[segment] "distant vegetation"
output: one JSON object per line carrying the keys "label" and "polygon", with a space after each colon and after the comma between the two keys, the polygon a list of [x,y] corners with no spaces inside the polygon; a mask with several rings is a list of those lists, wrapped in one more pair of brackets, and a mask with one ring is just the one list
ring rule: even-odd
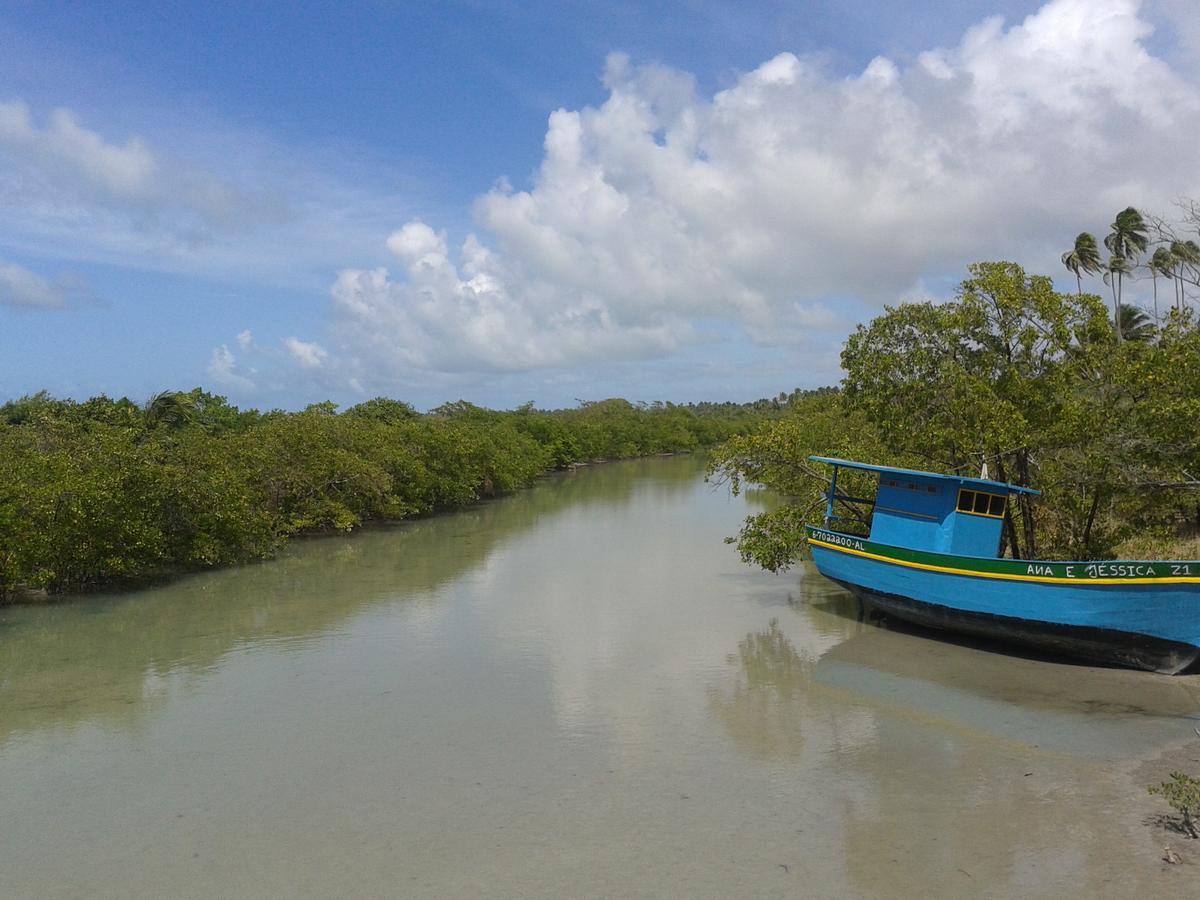
{"label": "distant vegetation", "polygon": [[[1187,288],[1200,286],[1200,247],[1194,239],[1183,237],[1183,230],[1200,231],[1200,202],[1183,200],[1178,203],[1181,221],[1179,225],[1157,216],[1146,217],[1134,207],[1128,207],[1117,214],[1102,243],[1109,252],[1108,260],[1102,259],[1096,237],[1087,231],[1078,234],[1071,250],[1062,254],[1062,263],[1076,276],[1078,294],[1082,294],[1082,276],[1101,274],[1104,282],[1110,288],[1114,307],[1114,321],[1117,341],[1143,339],[1164,323],[1159,306],[1158,283],[1160,278],[1170,283],[1174,308],[1179,315],[1184,312]],[[1123,304],[1123,289],[1126,278],[1134,278],[1140,268],[1152,281],[1152,317],[1142,310]]]}
{"label": "distant vegetation", "polygon": [[[1130,326],[1129,315],[1116,314],[1126,328],[1121,341],[1101,297],[1083,292],[1056,293],[1048,276],[1027,275],[1019,265],[1003,262],[974,264],[952,303],[905,303],[858,327],[845,344],[841,359],[846,375],[840,389],[814,393],[791,405],[786,415],[757,433],[735,437],[712,457],[712,476],[739,487],[746,482],[767,485],[793,498],[794,503],[750,518],[736,540],[745,559],[772,570],[784,569],[803,552],[803,524],[821,521],[825,470],[807,461],[809,453],[977,476],[986,462],[990,477],[1042,489],[1043,498],[1022,497],[1011,503],[1004,522],[1004,551],[1023,558],[1197,558],[1194,538],[1200,521],[1200,335],[1184,289],[1196,282],[1196,270],[1177,260],[1166,267],[1175,274],[1178,302],[1161,317]],[[857,496],[872,496],[871,479],[844,472],[838,486]],[[842,519],[844,530],[862,529],[863,523]],[[1128,209],[1117,220],[1131,225]]]}
{"label": "distant vegetation", "polygon": [[636,405],[617,399],[582,404],[576,409],[547,412],[527,406],[504,413],[457,401],[422,415],[406,403],[378,397],[339,413],[333,403],[316,404],[298,413],[241,410],[198,388],[189,392],[164,392],[144,404],[101,396],[80,403],[39,394],[0,405],[0,598],[23,590],[82,591],[269,556],[292,535],[351,529],[368,522],[395,521],[451,509],[526,486],[546,471],[592,460],[625,458],[703,448],[750,430],[780,410],[788,396],[748,404]]}
{"label": "distant vegetation", "polygon": [[[1104,242],[1111,258],[1101,263],[1097,239],[1084,231],[1062,261],[1076,277],[1076,292],[1055,292],[1051,279],[1006,262],[975,264],[951,303],[903,303],[855,330],[844,345],[842,386],[788,393],[746,404],[636,405],[616,398],[559,411],[492,411],[458,400],[422,414],[404,402],[379,397],[343,411],[326,402],[296,413],[241,410],[202,390],[162,393],[143,404],[100,397],[79,403],[38,394],[0,405],[0,598],[28,588],[57,592],[90,589],[269,556],[290,537],[436,513],[526,486],[544,472],[578,463],[721,446],[712,458],[711,475],[734,484],[761,483],[796,501],[751,518],[736,540],[745,560],[782,570],[803,553],[803,523],[821,520],[823,472],[806,462],[809,453],[976,475],[986,463],[990,477],[1042,489],[1042,499],[1017,498],[1006,513],[1002,551],[1020,558],[1200,557],[1200,331],[1187,294],[1200,285],[1200,248],[1183,233],[1200,232],[1200,205],[1185,200],[1181,226],[1128,208],[1118,213]],[[1153,281],[1153,313],[1123,303],[1123,291],[1140,270]],[[1103,273],[1115,306],[1082,290],[1083,275]],[[1170,281],[1174,302],[1157,307],[1158,280]],[[846,472],[843,488],[862,492],[872,487]]]}

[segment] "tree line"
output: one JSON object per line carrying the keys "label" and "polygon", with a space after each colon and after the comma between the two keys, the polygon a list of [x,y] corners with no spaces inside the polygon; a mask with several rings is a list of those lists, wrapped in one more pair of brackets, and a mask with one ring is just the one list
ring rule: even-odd
{"label": "tree line", "polygon": [[318,403],[298,412],[243,410],[200,388],[187,392],[163,392],[143,404],[100,396],[80,403],[39,393],[0,405],[0,599],[39,589],[53,593],[88,590],[267,557],[294,535],[349,530],[369,522],[391,522],[448,510],[524,487],[547,471],[593,460],[617,459],[704,448],[751,429],[776,407],[756,404],[691,407],[662,403],[634,405],[620,398],[581,404],[577,409],[541,411],[528,404],[512,411],[495,411],[458,400],[422,414],[405,402],[380,397],[339,412],[335,403]]}
{"label": "tree line", "polygon": [[[749,518],[736,540],[744,558],[774,571],[785,568],[804,552],[804,523],[818,524],[824,512],[824,471],[806,461],[811,453],[978,477],[985,463],[990,477],[1043,490],[1042,498],[1019,497],[1006,511],[1002,551],[1018,558],[1195,558],[1200,506],[1200,334],[1192,310],[1182,303],[1158,323],[1121,336],[1099,295],[1056,292],[1049,276],[1030,275],[1014,262],[974,264],[950,303],[903,303],[855,330],[847,340],[841,356],[845,377],[839,389],[807,396],[757,433],[735,436],[712,457],[710,477],[731,482],[735,490],[747,483],[765,484],[793,498],[789,505]],[[844,471],[838,485],[854,496],[873,496],[872,477]],[[838,527],[862,531],[866,523],[848,518]]]}
{"label": "tree line", "polygon": [[1200,203],[1184,199],[1179,204],[1184,226],[1177,226],[1160,216],[1146,216],[1134,207],[1127,207],[1116,215],[1103,242],[1109,253],[1107,261],[1102,258],[1095,236],[1088,232],[1078,234],[1071,249],[1061,255],[1064,266],[1076,276],[1078,293],[1082,295],[1082,274],[1102,274],[1103,282],[1111,288],[1117,341],[1146,334],[1152,325],[1144,313],[1123,303],[1123,282],[1142,268],[1152,280],[1153,327],[1158,328],[1163,321],[1158,308],[1158,278],[1167,278],[1173,289],[1175,310],[1181,314],[1185,307],[1187,286],[1200,287],[1200,247],[1195,240],[1181,237],[1180,227],[1200,228]]}

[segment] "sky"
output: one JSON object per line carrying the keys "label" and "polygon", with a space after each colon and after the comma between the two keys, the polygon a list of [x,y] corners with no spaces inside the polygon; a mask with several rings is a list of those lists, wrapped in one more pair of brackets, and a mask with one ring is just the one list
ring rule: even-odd
{"label": "sky", "polygon": [[[1058,259],[1083,229],[1102,236],[1118,210],[1130,205],[1175,220],[1180,198],[1200,198],[1200,10],[1195,0],[971,0],[730,3],[702,0],[643,3],[516,0],[152,3],[0,1],[0,402],[40,390],[81,400],[101,393],[143,401],[159,391],[201,386],[245,407],[296,409],[328,398],[344,406],[385,395],[425,408],[459,398],[494,407],[560,407],[615,396],[648,401],[749,400],[838,382],[844,337],[892,303],[951,297],[971,261],[1009,259],[1075,288]],[[1145,278],[1134,295],[1150,302]]]}

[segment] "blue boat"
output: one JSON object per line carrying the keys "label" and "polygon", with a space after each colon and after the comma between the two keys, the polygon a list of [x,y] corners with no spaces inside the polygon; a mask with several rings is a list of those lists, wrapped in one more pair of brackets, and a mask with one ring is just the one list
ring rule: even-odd
{"label": "blue boat", "polygon": [[[807,527],[807,539],[817,571],[851,590],[867,608],[919,625],[1022,644],[1091,661],[1176,674],[1186,671],[1200,656],[1200,560],[1047,561],[1001,558],[1001,535],[1008,502],[1013,494],[1039,494],[1036,490],[982,478],[962,477],[814,456],[809,459],[832,466],[824,528]],[[879,475],[874,499],[858,498],[839,493],[837,478],[840,469],[864,470]],[[858,519],[866,533],[839,530],[835,501],[867,509]]]}

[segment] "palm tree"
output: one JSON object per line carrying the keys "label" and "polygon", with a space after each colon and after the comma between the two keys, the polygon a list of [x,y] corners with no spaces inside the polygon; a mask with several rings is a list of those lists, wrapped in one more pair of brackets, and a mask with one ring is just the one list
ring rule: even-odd
{"label": "palm tree", "polygon": [[1061,260],[1065,267],[1075,275],[1077,279],[1077,287],[1078,293],[1081,297],[1082,292],[1081,285],[1081,276],[1082,264],[1076,248],[1062,254]]}
{"label": "palm tree", "polygon": [[1073,249],[1062,255],[1062,261],[1065,267],[1076,275],[1078,294],[1082,295],[1081,282],[1081,272],[1095,274],[1101,271],[1102,265],[1095,237],[1089,233],[1083,232],[1076,237]]}
{"label": "palm tree", "polygon": [[166,390],[154,396],[145,404],[143,412],[147,426],[154,429],[160,425],[172,428],[186,424],[192,420],[195,412],[195,399],[186,393]]}
{"label": "palm tree", "polygon": [[1101,272],[1103,265],[1095,236],[1085,232],[1076,237],[1075,249],[1081,261],[1081,267],[1084,271],[1094,275]]}
{"label": "palm tree", "polygon": [[1156,323],[1160,322],[1157,301],[1157,277],[1160,275],[1173,278],[1175,260],[1170,250],[1166,247],[1158,247],[1146,265],[1152,277],[1154,310],[1154,319]]}
{"label": "palm tree", "polygon": [[1142,309],[1131,304],[1120,306],[1120,332],[1125,340],[1143,343],[1148,342],[1153,336],[1156,330],[1154,324]]}
{"label": "palm tree", "polygon": [[1127,259],[1123,255],[1112,254],[1105,268],[1103,278],[1104,282],[1110,286],[1114,301],[1114,324],[1118,344],[1124,339],[1120,326],[1121,316],[1121,308],[1119,286],[1123,275],[1132,271]]}
{"label": "palm tree", "polygon": [[1124,267],[1113,269],[1110,258],[1109,274],[1116,273],[1116,284],[1114,290],[1114,321],[1117,326],[1118,343],[1122,338],[1121,330],[1119,326],[1120,307],[1124,274],[1128,273],[1140,254],[1147,248],[1149,241],[1147,226],[1141,214],[1134,207],[1128,207],[1118,213],[1104,242],[1113,259],[1119,258],[1126,263]]}
{"label": "palm tree", "polygon": [[1194,267],[1200,265],[1200,247],[1194,240],[1180,241],[1172,241],[1170,252],[1175,264],[1175,267],[1172,274],[1176,281],[1177,291],[1176,299],[1178,308],[1182,313],[1184,302],[1184,275],[1185,267]]}

